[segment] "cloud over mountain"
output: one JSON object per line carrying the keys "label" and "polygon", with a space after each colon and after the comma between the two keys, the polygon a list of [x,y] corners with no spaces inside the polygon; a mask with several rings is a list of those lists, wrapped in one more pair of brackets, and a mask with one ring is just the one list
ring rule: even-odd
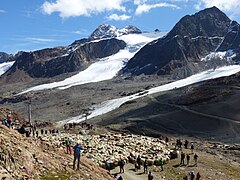
{"label": "cloud over mountain", "polygon": [[136,15],[140,15],[140,14],[148,12],[152,9],[154,8],[165,7],[169,7],[178,9],[179,7],[177,5],[166,3],[158,3],[156,4],[144,4],[138,5],[138,6],[135,13]]}
{"label": "cloud over mountain", "polygon": [[240,0],[210,0],[212,1],[208,0],[202,0],[198,2],[197,5],[198,8],[202,8],[215,6],[224,11],[233,12],[233,13],[240,14]]}
{"label": "cloud over mountain", "polygon": [[109,20],[122,21],[126,20],[131,18],[132,17],[125,14],[121,15],[115,14],[111,14],[107,19]]}
{"label": "cloud over mountain", "polygon": [[93,14],[101,13],[105,11],[117,10],[120,11],[125,11],[125,7],[122,5],[124,1],[125,0],[110,0],[112,1],[107,0],[103,0],[99,1],[91,0],[86,1],[84,0],[56,0],[56,2],[52,2],[46,1],[41,7],[43,12],[50,15],[51,14],[55,12],[59,12],[61,17],[64,18],[78,16],[90,16]]}

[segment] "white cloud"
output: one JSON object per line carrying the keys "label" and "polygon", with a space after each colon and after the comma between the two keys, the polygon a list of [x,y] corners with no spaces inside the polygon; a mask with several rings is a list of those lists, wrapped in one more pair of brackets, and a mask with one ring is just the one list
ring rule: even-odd
{"label": "white cloud", "polygon": [[73,31],[73,34],[83,34],[83,32],[76,30],[78,31]]}
{"label": "white cloud", "polygon": [[27,38],[24,40],[29,41],[33,43],[47,43],[56,41],[53,39],[41,38],[36,38],[31,37]]}
{"label": "white cloud", "polygon": [[92,14],[101,13],[107,11],[117,10],[121,11],[125,11],[125,6],[124,8],[123,3],[127,1],[125,0],[55,0],[55,2],[50,2],[46,1],[41,7],[43,12],[50,15],[51,14],[55,12],[59,12],[61,17],[64,18],[72,17],[77,16],[91,16]]}
{"label": "white cloud", "polygon": [[134,0],[134,4],[137,5],[145,4],[148,0]]}
{"label": "white cloud", "polygon": [[132,17],[125,14],[121,15],[113,14],[111,14],[108,18],[109,20],[122,21],[126,20],[131,18]]}
{"label": "white cloud", "polygon": [[[221,10],[235,13],[240,14],[240,0],[201,0],[201,3],[197,5],[202,5],[205,7],[210,7],[215,6],[219,8]],[[198,7],[200,6],[196,6]]]}
{"label": "white cloud", "polygon": [[1,10],[0,8],[0,13],[6,13],[6,11],[5,10]]}
{"label": "white cloud", "polygon": [[155,8],[164,7],[168,7],[178,9],[180,8],[176,5],[167,3],[158,3],[156,4],[142,4],[138,6],[135,12],[136,15],[140,15],[140,14],[148,12],[152,9]]}

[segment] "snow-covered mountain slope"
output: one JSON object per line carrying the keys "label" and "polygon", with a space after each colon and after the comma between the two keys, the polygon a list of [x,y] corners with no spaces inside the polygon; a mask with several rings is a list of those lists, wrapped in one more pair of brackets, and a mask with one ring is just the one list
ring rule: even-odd
{"label": "snow-covered mountain slope", "polygon": [[[92,108],[93,110],[88,117],[88,119],[107,113],[120,107],[123,103],[152,94],[164,91],[173,90],[171,89],[179,88],[196,83],[212,79],[215,79],[220,77],[229,76],[235,74],[240,71],[240,66],[238,65],[234,65],[230,66],[226,66],[218,68],[219,69],[205,71],[195,75],[193,75],[184,79],[180,80],[167,84],[163,85],[147,90],[147,91],[120,98],[107,101],[93,107]],[[71,123],[76,122],[77,123],[85,120],[85,114],[79,116],[70,118],[59,122],[60,124]]]}
{"label": "snow-covered mountain slope", "polygon": [[89,39],[93,40],[107,38],[119,37],[120,36],[130,34],[138,34],[142,33],[141,30],[135,27],[130,25],[125,27],[126,28],[120,29],[119,29],[114,26],[107,24],[102,24],[90,35]]}
{"label": "snow-covered mountain slope", "polygon": [[104,58],[100,59],[98,62],[94,63],[91,65],[86,69],[73,76],[62,81],[46,84],[39,85],[28,89],[19,94],[21,94],[26,93],[32,91],[37,91],[47,89],[57,88],[62,89],[70,88],[70,87],[87,83],[96,82],[97,82],[110,79],[114,77],[124,66],[127,61],[135,55],[137,51],[143,47],[146,44],[165,35],[167,33],[160,32],[156,33],[152,33],[134,34],[124,35],[117,38],[124,41],[128,44],[126,48],[111,56]]}
{"label": "snow-covered mountain slope", "polygon": [[6,72],[14,63],[14,61],[10,62],[8,62],[0,63],[0,76]]}

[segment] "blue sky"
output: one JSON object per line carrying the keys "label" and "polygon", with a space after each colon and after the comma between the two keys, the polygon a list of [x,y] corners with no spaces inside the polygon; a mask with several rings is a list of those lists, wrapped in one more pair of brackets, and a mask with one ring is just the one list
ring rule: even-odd
{"label": "blue sky", "polygon": [[240,22],[240,0],[155,0],[0,0],[0,20],[1,24],[0,31],[0,52],[15,53],[19,51],[30,51],[50,47],[70,45],[75,40],[87,37],[101,24],[111,24],[121,29],[127,25],[133,25],[139,28],[143,31],[153,31],[157,28],[163,31],[169,31],[182,16],[189,14],[193,14],[198,11],[207,7],[216,6],[226,13],[231,18]]}

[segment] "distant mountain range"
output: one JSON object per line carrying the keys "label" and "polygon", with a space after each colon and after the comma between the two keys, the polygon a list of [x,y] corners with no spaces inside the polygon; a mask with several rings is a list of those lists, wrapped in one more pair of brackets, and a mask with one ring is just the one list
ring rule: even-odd
{"label": "distant mountain range", "polygon": [[[221,66],[238,63],[240,48],[240,29],[238,23],[229,19],[225,14],[216,7],[212,7],[201,11],[193,15],[188,15],[182,18],[167,35],[148,44],[138,51],[138,53],[131,59],[128,62],[121,72],[121,74],[133,76],[143,74],[149,75],[153,74],[162,75],[167,75],[174,79],[184,78],[188,76],[204,70]],[[85,70],[89,65],[95,62],[99,59],[112,55],[125,48],[127,43],[123,41],[115,38],[127,34],[141,34],[141,30],[133,26],[128,26],[120,30],[111,25],[103,24],[98,27],[88,38],[77,40],[70,45],[65,47],[58,47],[45,49],[32,52],[20,52],[14,56],[4,53],[0,53],[0,62],[11,60],[15,61],[14,65],[3,75],[0,79],[6,79],[6,75],[11,83],[11,76],[16,76],[20,72],[32,78],[47,77],[51,77],[65,73]]]}
{"label": "distant mountain range", "polygon": [[[142,33],[139,29],[133,26],[128,26],[120,31],[116,27],[109,25],[103,24],[98,27],[90,36],[91,37],[85,39],[77,40],[70,45],[65,47],[61,47],[49,48],[31,52],[20,52],[14,56],[3,53],[0,54],[1,60],[3,62],[8,61],[10,57],[16,63],[0,78],[6,80],[6,76],[9,83],[13,78],[15,82],[19,80],[17,77],[19,73],[32,78],[47,77],[51,77],[65,73],[73,72],[77,71],[81,71],[85,69],[91,64],[97,61],[102,58],[112,55],[116,53],[121,49],[125,48],[126,44],[124,41],[116,39],[114,38],[123,35],[137,33]],[[21,79],[27,79],[25,78],[21,77]]]}

